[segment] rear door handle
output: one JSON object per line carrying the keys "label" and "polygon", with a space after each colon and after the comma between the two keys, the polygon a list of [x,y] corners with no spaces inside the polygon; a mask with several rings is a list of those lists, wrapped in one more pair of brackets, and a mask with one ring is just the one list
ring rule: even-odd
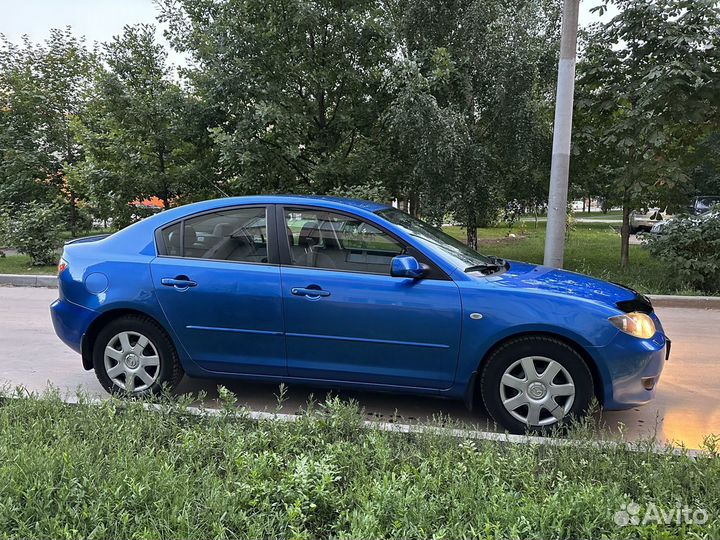
{"label": "rear door handle", "polygon": [[292,288],[291,291],[292,294],[297,296],[316,297],[325,297],[330,296],[330,292],[325,290],[310,288]]}
{"label": "rear door handle", "polygon": [[196,287],[198,283],[186,277],[182,276],[179,276],[175,278],[161,278],[161,284],[165,286],[171,286],[180,289],[186,289],[190,287]]}

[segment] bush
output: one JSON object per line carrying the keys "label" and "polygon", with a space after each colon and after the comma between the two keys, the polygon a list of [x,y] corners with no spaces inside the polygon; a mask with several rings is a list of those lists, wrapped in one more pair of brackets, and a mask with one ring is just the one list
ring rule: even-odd
{"label": "bush", "polygon": [[720,211],[715,210],[707,214],[700,216],[679,217],[671,220],[665,225],[660,235],[647,237],[648,246],[652,254],[667,264],[671,270],[683,284],[710,293],[720,292]]}
{"label": "bush", "polygon": [[30,256],[33,265],[50,265],[57,263],[58,249],[62,244],[61,234],[64,227],[64,221],[62,211],[58,206],[31,202],[0,213],[0,242],[16,248],[19,252]]}
{"label": "bush", "polygon": [[[445,433],[404,434],[365,428],[358,407],[333,399],[312,408],[297,422],[257,421],[224,413],[203,417],[191,416],[179,402],[167,400],[161,410],[146,410],[141,402],[109,400],[98,406],[81,399],[77,406],[64,405],[57,396],[25,397],[19,390],[14,399],[0,400],[0,538],[478,538],[717,538],[720,533],[720,460],[711,438],[705,455],[695,458],[683,453],[655,452],[649,443],[632,452],[626,445],[600,446],[589,431],[574,432],[575,445],[504,444],[453,437]],[[616,513],[636,502],[646,509],[651,503],[666,512],[675,512],[677,503],[709,512],[707,523],[618,523]],[[226,412],[236,412],[226,395]]]}

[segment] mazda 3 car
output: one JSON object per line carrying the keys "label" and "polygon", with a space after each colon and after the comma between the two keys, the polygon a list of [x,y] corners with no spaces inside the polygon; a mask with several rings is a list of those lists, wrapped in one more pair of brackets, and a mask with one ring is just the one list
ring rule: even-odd
{"label": "mazda 3 car", "polygon": [[671,346],[649,300],[628,288],[571,272],[482,255],[441,231],[397,209],[378,203],[324,197],[256,196],[205,201],[161,212],[111,235],[76,240],[66,244],[59,267],[59,297],[50,307],[58,337],[81,355],[83,368],[95,371],[101,384],[110,392],[141,396],[176,386],[182,377],[221,377],[351,388],[461,399],[471,408],[481,405],[509,432],[539,431],[584,413],[594,397],[607,409],[626,409],[651,400]]}

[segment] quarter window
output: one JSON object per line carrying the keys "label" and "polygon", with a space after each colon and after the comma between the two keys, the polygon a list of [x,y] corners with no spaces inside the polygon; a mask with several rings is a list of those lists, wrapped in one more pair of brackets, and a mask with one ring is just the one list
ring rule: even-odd
{"label": "quarter window", "polygon": [[167,254],[183,257],[242,262],[268,263],[268,245],[266,208],[240,208],[205,214],[185,220],[182,230],[177,224],[163,230]]}
{"label": "quarter window", "polygon": [[285,217],[286,230],[292,265],[337,270],[389,274],[392,258],[405,252],[404,247],[390,236],[376,227],[355,217],[318,210],[298,209],[285,209]]}
{"label": "quarter window", "polygon": [[180,257],[181,255],[181,224],[178,222],[162,230],[162,234],[165,251],[165,255]]}

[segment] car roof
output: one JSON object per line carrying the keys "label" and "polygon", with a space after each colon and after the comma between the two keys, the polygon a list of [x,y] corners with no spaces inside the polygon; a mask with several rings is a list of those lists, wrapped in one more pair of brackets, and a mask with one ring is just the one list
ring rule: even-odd
{"label": "car roof", "polygon": [[327,196],[305,195],[258,195],[254,196],[228,197],[209,200],[177,207],[164,212],[164,215],[177,214],[179,218],[181,214],[188,215],[193,213],[231,206],[253,204],[313,205],[336,209],[357,209],[369,212],[390,208],[387,204],[355,199]]}
{"label": "car roof", "polygon": [[346,206],[373,212],[392,207],[387,204],[364,200],[329,196],[299,195],[275,195],[273,196],[265,196],[265,198],[277,200],[268,201],[268,203],[284,204],[323,203],[332,203],[333,205]]}

